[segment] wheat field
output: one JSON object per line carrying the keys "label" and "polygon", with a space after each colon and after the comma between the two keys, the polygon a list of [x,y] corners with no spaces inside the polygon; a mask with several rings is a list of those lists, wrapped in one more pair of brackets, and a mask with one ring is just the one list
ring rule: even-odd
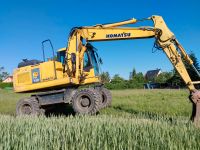
{"label": "wheat field", "polygon": [[198,141],[200,137],[200,129],[194,126],[189,120],[191,109],[191,103],[187,100],[188,90],[118,90],[112,91],[113,97],[112,107],[101,110],[99,114],[95,116],[76,116],[69,114],[63,115],[65,116],[54,115],[47,117],[43,116],[37,117],[15,117],[15,105],[18,99],[28,96],[28,94],[16,94],[8,90],[0,90],[0,149],[38,149],[44,150],[47,149],[57,150],[64,149],[108,149],[117,149],[121,150],[128,149],[186,149],[200,149],[200,145]]}

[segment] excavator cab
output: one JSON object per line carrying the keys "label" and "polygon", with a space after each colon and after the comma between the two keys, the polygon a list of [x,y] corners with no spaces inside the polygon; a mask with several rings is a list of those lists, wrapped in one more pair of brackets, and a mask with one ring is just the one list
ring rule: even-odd
{"label": "excavator cab", "polygon": [[[83,69],[85,72],[89,72],[91,70],[89,69],[94,69],[95,75],[96,76],[98,76],[100,72],[99,73],[100,68],[100,64],[102,64],[102,61],[97,52],[97,49],[95,48],[90,44],[91,45],[86,45],[87,49],[84,53],[83,64]],[[65,64],[66,54],[66,48],[62,48],[57,51],[57,61],[62,63],[63,65]]]}
{"label": "excavator cab", "polygon": [[[82,75],[82,79],[81,77],[82,84],[86,84],[91,82],[91,79],[93,79],[92,83],[93,82],[99,82],[100,66],[101,63],[102,65],[102,60],[99,56],[97,52],[98,50],[93,46],[89,43],[88,43],[85,45],[86,49],[83,55],[82,70],[83,70]],[[57,51],[57,62],[63,63],[61,64],[66,66],[66,58],[69,57],[69,59],[67,59],[69,61],[73,64],[76,65],[76,57],[75,53],[73,53],[68,56],[66,56],[66,52],[68,48],[64,47],[66,48],[62,48]],[[73,54],[73,60],[72,58],[72,54]]]}

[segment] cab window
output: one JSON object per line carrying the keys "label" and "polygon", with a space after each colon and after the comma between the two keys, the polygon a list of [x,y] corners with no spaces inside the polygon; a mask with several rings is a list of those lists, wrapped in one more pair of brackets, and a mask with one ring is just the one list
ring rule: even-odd
{"label": "cab window", "polygon": [[84,54],[83,68],[85,71],[89,71],[90,67],[91,69],[91,64],[88,54],[87,50]]}
{"label": "cab window", "polygon": [[94,71],[96,76],[99,75],[99,68],[98,63],[96,57],[98,56],[96,56],[94,51],[92,50],[89,51],[89,53],[91,58],[93,69],[94,67]]}
{"label": "cab window", "polygon": [[59,51],[61,52],[57,52],[57,60],[63,64],[65,63],[65,58],[66,52],[64,51]]}

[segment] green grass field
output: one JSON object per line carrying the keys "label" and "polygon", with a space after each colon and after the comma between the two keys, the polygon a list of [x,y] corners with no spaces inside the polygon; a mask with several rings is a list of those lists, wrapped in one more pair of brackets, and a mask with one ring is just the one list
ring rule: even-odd
{"label": "green grass field", "polygon": [[189,120],[191,109],[191,104],[188,99],[188,90],[118,90],[112,91],[113,97],[112,107],[101,110],[99,114],[95,116],[59,116],[32,118],[34,117],[15,117],[15,105],[18,99],[29,96],[28,94],[15,94],[11,91],[7,90],[0,90],[0,138],[0,149],[81,149],[160,149],[200,149],[200,145],[198,141],[200,137],[200,129],[194,126]]}

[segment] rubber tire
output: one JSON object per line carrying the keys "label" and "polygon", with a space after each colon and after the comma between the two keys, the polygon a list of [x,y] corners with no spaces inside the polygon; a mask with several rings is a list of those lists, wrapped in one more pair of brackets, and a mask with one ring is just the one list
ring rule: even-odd
{"label": "rubber tire", "polygon": [[[101,96],[99,92],[91,88],[87,88],[89,89],[85,89],[77,90],[75,94],[73,95],[72,100],[72,105],[73,109],[76,114],[81,114],[83,115],[88,114],[92,115],[96,114],[99,110],[99,103],[101,99]],[[80,98],[81,96],[85,96],[89,98],[90,102],[90,105],[88,109],[86,109],[80,106]]]}
{"label": "rubber tire", "polygon": [[[16,115],[19,116],[29,115],[32,116],[38,116],[42,114],[44,114],[44,112],[42,111],[40,111],[39,104],[37,100],[35,99],[37,98],[31,97],[30,98],[26,98],[19,100],[16,106]],[[21,107],[23,107],[23,105],[29,105],[31,109],[31,113],[30,114],[26,114],[22,112]]]}
{"label": "rubber tire", "polygon": [[112,100],[112,96],[111,92],[107,89],[103,87],[102,89],[101,87],[101,91],[100,91],[102,95],[102,101],[100,103],[100,107],[99,105],[100,109],[111,106]]}

